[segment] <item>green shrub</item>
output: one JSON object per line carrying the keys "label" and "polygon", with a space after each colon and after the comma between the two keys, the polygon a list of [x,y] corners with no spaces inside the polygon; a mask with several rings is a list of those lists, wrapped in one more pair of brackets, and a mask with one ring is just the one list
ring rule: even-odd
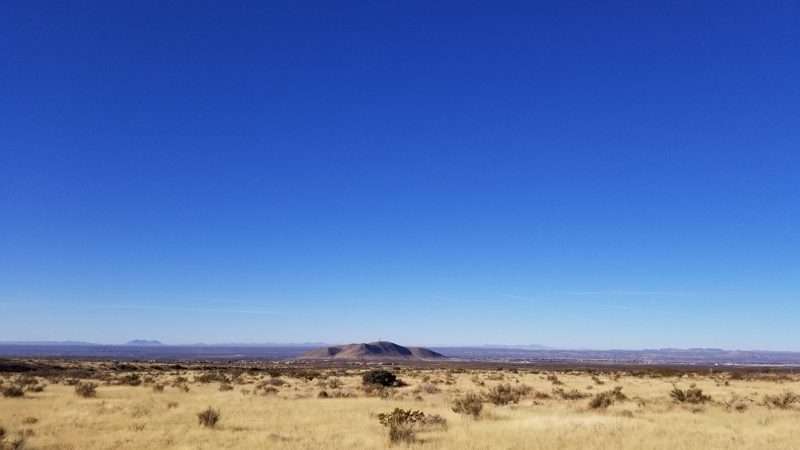
{"label": "green shrub", "polygon": [[197,413],[198,421],[200,425],[206,428],[214,428],[220,419],[221,417],[221,413],[219,409],[215,409],[210,406],[205,410]]}
{"label": "green shrub", "polygon": [[75,394],[81,397],[86,398],[91,398],[96,396],[96,390],[97,386],[95,383],[87,382],[80,382],[75,385]]}
{"label": "green shrub", "polygon": [[379,421],[383,426],[388,428],[390,442],[394,443],[400,441],[409,442],[413,441],[414,436],[413,429],[414,425],[426,417],[421,411],[404,410],[400,408],[396,408],[390,413],[382,413],[377,416]]}
{"label": "green shrub", "polygon": [[480,416],[483,406],[482,398],[477,394],[469,391],[465,396],[455,399],[452,409],[456,413],[470,416],[476,419]]}
{"label": "green shrub", "polygon": [[386,370],[378,369],[380,370],[372,370],[365,373],[362,377],[362,383],[365,385],[378,385],[388,387],[394,385],[397,380],[396,376],[390,372]]}

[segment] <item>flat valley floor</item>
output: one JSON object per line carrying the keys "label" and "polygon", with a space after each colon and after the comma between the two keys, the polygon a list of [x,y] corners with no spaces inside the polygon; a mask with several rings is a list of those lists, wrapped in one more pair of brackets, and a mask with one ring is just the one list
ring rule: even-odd
{"label": "flat valley floor", "polygon": [[[307,449],[312,450],[404,448],[438,449],[800,449],[800,376],[789,373],[684,371],[668,370],[634,371],[537,370],[531,367],[503,369],[388,367],[406,385],[386,388],[362,385],[362,374],[376,366],[313,369],[265,364],[257,367],[199,368],[139,364],[131,366],[94,362],[64,363],[59,369],[27,373],[0,373],[0,424],[6,430],[3,447],[44,450],[131,449]],[[408,438],[392,443],[378,416],[398,409],[423,412],[426,418],[410,427]],[[477,417],[453,412],[454,402],[470,393],[480,396],[482,409]],[[197,414],[210,408],[220,414],[214,427],[202,427]],[[82,397],[76,392],[89,383],[96,386],[94,396]],[[690,396],[681,401],[675,389]],[[610,403],[596,400],[603,392]]]}

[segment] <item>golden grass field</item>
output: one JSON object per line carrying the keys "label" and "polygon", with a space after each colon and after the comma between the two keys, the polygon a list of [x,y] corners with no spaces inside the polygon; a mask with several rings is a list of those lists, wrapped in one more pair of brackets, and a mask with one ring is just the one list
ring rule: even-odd
{"label": "golden grass field", "polygon": [[[6,442],[24,436],[28,439],[20,448],[46,450],[131,449],[317,449],[324,450],[370,448],[477,449],[800,449],[800,402],[782,408],[764,403],[765,396],[784,395],[787,391],[800,394],[800,376],[789,374],[746,374],[739,379],[723,372],[662,377],[622,372],[589,373],[572,371],[542,372],[527,367],[520,370],[391,368],[408,386],[368,391],[361,386],[364,369],[320,369],[317,374],[242,371],[154,370],[145,368],[136,372],[114,371],[93,362],[97,369],[92,376],[98,385],[95,398],[83,398],[75,394],[75,380],[52,374],[40,378],[0,372],[0,389],[15,386],[45,386],[41,392],[26,391],[21,398],[0,397],[0,426],[7,430]],[[428,416],[437,415],[446,420],[446,426],[417,424],[411,442],[390,443],[386,431],[376,416],[398,408],[419,410]],[[451,411],[453,400],[469,392],[483,393],[502,383],[524,393],[517,403],[498,406],[486,402],[478,420]],[[589,408],[589,398],[568,401],[553,394],[553,389],[578,390],[588,395],[618,387],[629,398],[602,409]],[[674,385],[685,390],[693,383],[712,399],[708,403],[679,403],[668,395]],[[210,406],[221,410],[221,419],[213,429],[200,426],[197,413]],[[742,401],[723,404],[736,394]],[[323,389],[330,398],[318,398]]]}

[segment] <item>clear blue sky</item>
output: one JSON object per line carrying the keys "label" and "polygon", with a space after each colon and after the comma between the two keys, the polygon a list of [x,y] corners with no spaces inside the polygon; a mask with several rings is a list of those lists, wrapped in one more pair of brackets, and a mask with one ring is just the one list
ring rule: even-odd
{"label": "clear blue sky", "polygon": [[570,348],[711,347],[800,351],[800,1],[621,2],[571,1],[476,2],[50,1],[3,0],[0,11],[0,340],[78,340],[114,344],[141,337],[176,344],[200,342],[365,342],[381,338],[408,345],[537,344]]}

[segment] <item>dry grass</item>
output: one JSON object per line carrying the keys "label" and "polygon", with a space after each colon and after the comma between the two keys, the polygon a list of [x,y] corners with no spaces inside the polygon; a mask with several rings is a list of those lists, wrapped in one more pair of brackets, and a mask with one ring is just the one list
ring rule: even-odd
{"label": "dry grass", "polygon": [[[271,376],[261,373],[243,373],[220,382],[189,381],[203,376],[201,371],[140,372],[141,385],[133,386],[103,374],[95,399],[76,397],[73,381],[51,380],[42,392],[26,392],[24,398],[0,397],[0,425],[8,430],[9,436],[28,435],[26,448],[42,450],[128,449],[339,449],[403,447],[451,449],[800,449],[800,404],[779,408],[763,403],[766,398],[800,392],[800,376],[785,376],[775,380],[765,376],[732,381],[728,375],[657,378],[604,374],[558,373],[559,388],[595,395],[593,376],[604,384],[607,392],[619,385],[628,399],[615,401],[608,408],[592,409],[587,398],[570,400],[554,395],[544,398],[554,388],[550,373],[469,370],[459,373],[437,370],[404,369],[399,375],[409,386],[369,394],[361,387],[361,371],[331,373],[286,379],[283,383],[269,382]],[[427,416],[437,415],[447,426],[417,425],[413,442],[391,445],[377,417],[396,408],[420,410]],[[501,385],[516,387],[525,385],[518,403],[499,406],[486,402],[479,420],[452,412],[453,401],[469,392],[484,393]],[[713,400],[704,404],[678,403],[668,396],[674,385],[686,389],[693,383]],[[198,425],[198,414],[211,406],[220,410],[222,419],[212,429]],[[18,377],[5,374],[4,387],[11,386]],[[219,390],[222,383],[232,384],[236,389]],[[329,394],[327,398],[317,397],[322,388]],[[437,389],[419,389],[433,384]],[[163,390],[152,389],[163,384]]]}

